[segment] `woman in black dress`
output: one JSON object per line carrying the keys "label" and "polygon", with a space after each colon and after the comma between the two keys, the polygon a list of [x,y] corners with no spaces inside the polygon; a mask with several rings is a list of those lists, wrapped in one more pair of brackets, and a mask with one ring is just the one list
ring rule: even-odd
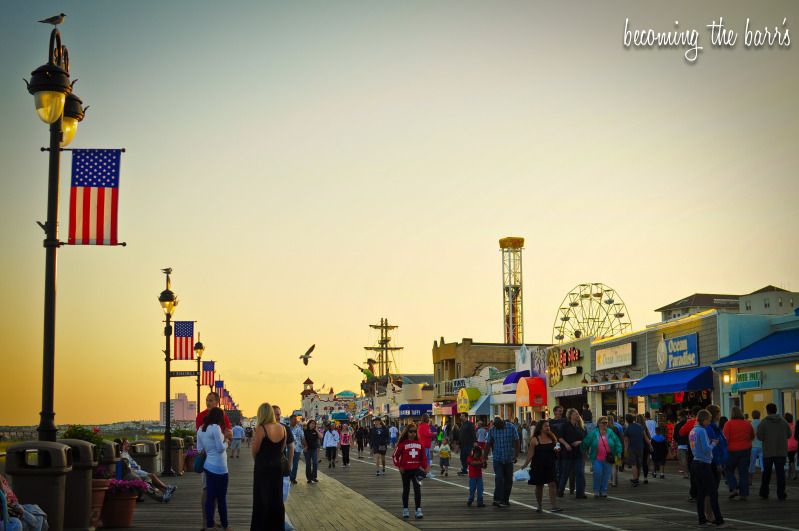
{"label": "woman in black dress", "polygon": [[529,484],[536,485],[537,512],[542,513],[543,485],[549,485],[549,496],[552,507],[551,512],[559,512],[563,509],[557,506],[556,464],[559,447],[556,435],[550,429],[549,421],[544,420],[537,423],[528,447],[527,457],[521,468],[525,469],[532,461]]}
{"label": "woman in black dress", "polygon": [[251,531],[280,531],[284,530],[285,511],[283,500],[283,476],[281,464],[281,457],[285,448],[286,440],[286,430],[276,419],[271,404],[265,403],[258,408],[257,422],[252,445],[252,453],[255,459],[253,494],[253,506],[251,524]]}

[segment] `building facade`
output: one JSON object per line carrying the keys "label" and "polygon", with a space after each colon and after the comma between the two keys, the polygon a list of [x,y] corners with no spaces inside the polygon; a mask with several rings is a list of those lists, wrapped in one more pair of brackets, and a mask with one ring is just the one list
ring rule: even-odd
{"label": "building facade", "polygon": [[[170,420],[176,422],[194,422],[198,414],[196,401],[189,401],[186,393],[177,393],[174,399],[170,400]],[[166,421],[165,408],[165,402],[160,402],[160,423],[164,425]]]}
{"label": "building facade", "polygon": [[351,391],[343,391],[336,394],[332,387],[326,392],[321,393],[315,390],[313,381],[308,378],[303,383],[303,390],[301,393],[301,414],[304,419],[322,422],[332,419],[335,413],[339,417],[353,418],[357,414],[356,407],[356,403],[357,395]]}
{"label": "building facade", "polygon": [[515,365],[515,351],[519,349],[520,345],[493,343],[475,343],[471,338],[463,338],[461,342],[445,343],[443,336],[440,341],[435,341],[432,350],[435,392],[435,402],[455,402],[460,387],[453,385],[454,381],[476,376],[483,368],[492,367],[498,370],[512,369]]}

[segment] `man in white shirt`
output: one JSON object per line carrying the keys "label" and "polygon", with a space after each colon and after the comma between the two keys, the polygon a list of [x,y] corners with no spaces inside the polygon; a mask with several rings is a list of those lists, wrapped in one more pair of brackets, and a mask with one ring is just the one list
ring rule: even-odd
{"label": "man in white shirt", "polygon": [[390,441],[390,443],[392,447],[396,447],[396,446],[398,439],[399,430],[398,429],[395,425],[391,425],[389,429]]}
{"label": "man in white shirt", "polygon": [[340,438],[338,431],[334,428],[332,424],[329,424],[326,429],[324,436],[323,443],[325,450],[329,468],[335,468],[337,448],[339,444]]}
{"label": "man in white shirt", "polygon": [[240,451],[241,445],[245,435],[245,430],[240,423],[232,428],[232,435],[233,437],[230,446],[230,458],[240,458]]}
{"label": "man in white shirt", "polygon": [[657,422],[651,418],[650,412],[645,412],[645,424],[650,435],[650,439],[656,435]]}
{"label": "man in white shirt", "polygon": [[290,416],[290,426],[289,428],[294,438],[295,444],[295,449],[290,476],[291,484],[297,484],[296,478],[300,456],[303,452],[302,451],[305,447],[305,437],[303,428],[299,421],[298,417],[295,415]]}

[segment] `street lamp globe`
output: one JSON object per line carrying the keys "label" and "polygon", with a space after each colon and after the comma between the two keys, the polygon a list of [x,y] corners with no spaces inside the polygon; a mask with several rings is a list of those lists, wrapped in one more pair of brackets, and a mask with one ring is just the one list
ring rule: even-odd
{"label": "street lamp globe", "polygon": [[79,124],[83,119],[85,114],[85,110],[82,105],[82,101],[74,93],[70,93],[66,96],[66,100],[64,105],[62,127],[63,134],[62,136],[61,147],[69,146],[75,135]]}
{"label": "street lamp globe", "polygon": [[159,297],[159,301],[165,313],[168,317],[172,316],[178,303],[177,297],[175,295],[171,290],[167,289],[162,291]]}
{"label": "street lamp globe", "polygon": [[28,83],[28,92],[34,96],[35,109],[40,119],[47,124],[54,124],[63,114],[67,94],[72,91],[68,73],[63,68],[51,62],[38,68],[31,73],[31,79]]}
{"label": "street lamp globe", "polygon": [[198,337],[198,341],[195,344],[193,349],[198,359],[200,359],[205,349],[205,348],[202,342],[201,342]]}

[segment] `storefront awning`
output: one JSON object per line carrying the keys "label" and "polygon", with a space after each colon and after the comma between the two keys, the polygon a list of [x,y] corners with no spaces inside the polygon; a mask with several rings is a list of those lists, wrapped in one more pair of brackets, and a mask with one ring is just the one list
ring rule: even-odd
{"label": "storefront awning", "polygon": [[524,370],[511,373],[503,380],[503,385],[502,389],[504,393],[512,394],[516,392],[518,382],[522,378],[530,376],[530,370]]}
{"label": "storefront awning", "polygon": [[547,390],[545,380],[539,377],[527,377],[520,380],[518,386],[516,394],[516,405],[522,407],[544,407],[547,403]]}
{"label": "storefront awning", "polygon": [[644,396],[678,392],[700,391],[713,388],[713,373],[711,367],[702,367],[698,368],[647,375],[627,390],[627,396]]}
{"label": "storefront awning", "polygon": [[733,354],[720,359],[711,365],[715,368],[720,368],[751,363],[764,363],[781,361],[785,358],[799,355],[799,328],[790,330],[778,331],[767,336]]}
{"label": "storefront awning", "polygon": [[482,395],[474,405],[468,412],[468,416],[486,416],[490,415],[490,395]]}

